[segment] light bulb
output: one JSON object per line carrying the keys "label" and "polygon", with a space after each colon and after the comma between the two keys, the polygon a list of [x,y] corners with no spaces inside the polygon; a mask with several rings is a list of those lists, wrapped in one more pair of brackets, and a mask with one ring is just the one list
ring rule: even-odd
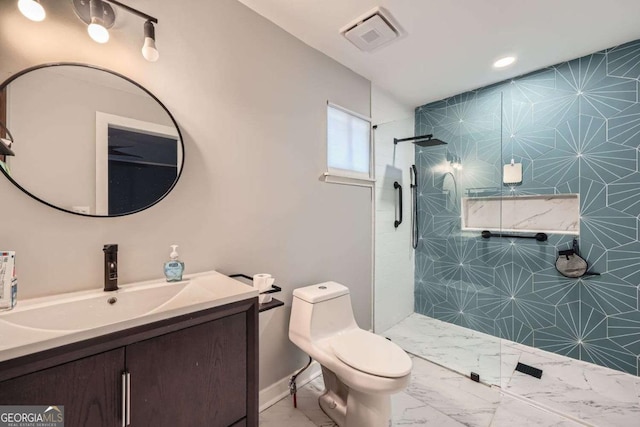
{"label": "light bulb", "polygon": [[46,18],[46,13],[43,7],[38,1],[34,0],[18,0],[18,7],[21,13],[27,18],[33,21],[38,22],[42,21]]}
{"label": "light bulb", "polygon": [[91,38],[95,41],[99,43],[104,43],[108,42],[109,38],[109,33],[107,29],[103,25],[92,20],[92,23],[88,27],[88,32]]}
{"label": "light bulb", "polygon": [[156,62],[159,58],[159,53],[156,47],[155,42],[155,28],[153,24],[150,20],[147,20],[144,25],[144,43],[142,49],[142,54],[145,59],[150,62]]}
{"label": "light bulb", "polygon": [[156,62],[159,58],[159,52],[156,47],[154,39],[150,37],[146,37],[142,49],[142,54],[145,59],[150,62]]}
{"label": "light bulb", "polygon": [[512,64],[517,60],[514,56],[506,56],[508,57],[501,58],[494,62],[493,66],[496,68],[503,68],[508,66]]}

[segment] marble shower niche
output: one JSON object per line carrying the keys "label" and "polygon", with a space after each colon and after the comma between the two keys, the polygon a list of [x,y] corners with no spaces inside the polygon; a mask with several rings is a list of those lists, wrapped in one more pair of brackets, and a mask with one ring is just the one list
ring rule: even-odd
{"label": "marble shower niche", "polygon": [[508,197],[463,197],[461,201],[462,205],[462,230],[482,230],[506,232],[519,232],[564,234],[579,235],[580,210],[578,194],[558,194],[556,195],[528,195]]}

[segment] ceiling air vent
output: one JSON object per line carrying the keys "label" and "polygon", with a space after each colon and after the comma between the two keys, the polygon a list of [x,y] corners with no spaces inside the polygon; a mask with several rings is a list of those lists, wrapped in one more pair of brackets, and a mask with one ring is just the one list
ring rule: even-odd
{"label": "ceiling air vent", "polygon": [[358,48],[363,51],[370,52],[387,43],[400,37],[401,33],[397,25],[392,24],[392,19],[389,13],[380,8],[376,8],[362,17],[361,17],[343,29],[341,33]]}

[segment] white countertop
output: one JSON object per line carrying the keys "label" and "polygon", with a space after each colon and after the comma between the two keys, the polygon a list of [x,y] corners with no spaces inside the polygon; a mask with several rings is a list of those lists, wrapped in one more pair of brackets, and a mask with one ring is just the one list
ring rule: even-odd
{"label": "white countertop", "polygon": [[258,291],[252,287],[214,271],[185,275],[183,282],[168,283],[163,279],[121,285],[119,291],[105,292],[101,289],[61,294],[46,297],[20,300],[13,310],[0,312],[0,361],[7,360],[118,331],[185,314],[224,305],[258,296]]}

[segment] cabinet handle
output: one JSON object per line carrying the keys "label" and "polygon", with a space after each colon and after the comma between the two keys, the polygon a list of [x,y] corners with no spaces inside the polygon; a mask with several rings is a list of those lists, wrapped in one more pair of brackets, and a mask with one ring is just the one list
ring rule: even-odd
{"label": "cabinet handle", "polygon": [[126,426],[129,426],[131,422],[131,386],[130,373],[126,371]]}
{"label": "cabinet handle", "polygon": [[121,404],[121,408],[122,414],[121,412],[122,427],[126,427],[127,401],[127,373],[123,372],[121,376],[122,394],[121,392],[122,399]]}
{"label": "cabinet handle", "polygon": [[121,377],[122,379],[122,427],[130,426],[130,390],[131,392],[130,383],[130,372],[123,372]]}

